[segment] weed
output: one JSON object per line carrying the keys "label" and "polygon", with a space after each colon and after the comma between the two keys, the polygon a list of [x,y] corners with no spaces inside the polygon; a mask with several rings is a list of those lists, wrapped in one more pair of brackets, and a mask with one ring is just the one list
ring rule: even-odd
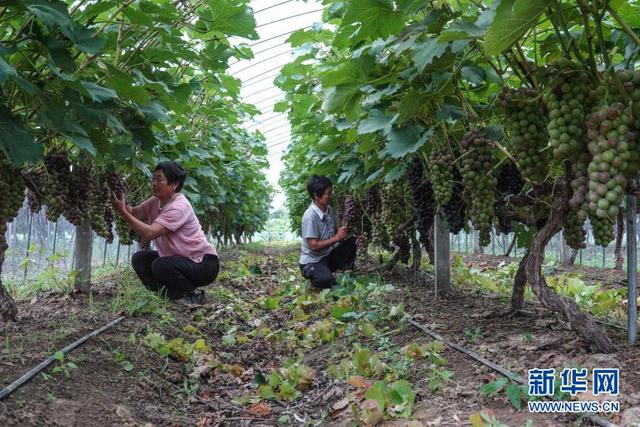
{"label": "weed", "polygon": [[474,329],[466,329],[464,332],[464,336],[471,342],[477,342],[483,339],[484,339],[480,326],[476,326],[476,328]]}

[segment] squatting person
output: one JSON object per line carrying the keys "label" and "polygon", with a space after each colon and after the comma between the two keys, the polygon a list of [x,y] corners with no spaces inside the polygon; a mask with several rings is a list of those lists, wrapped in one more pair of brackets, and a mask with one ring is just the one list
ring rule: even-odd
{"label": "squatting person", "polygon": [[305,212],[302,218],[302,240],[300,262],[300,268],[303,276],[311,281],[312,286],[319,288],[331,288],[335,281],[333,273],[352,267],[356,257],[356,240],[354,236],[347,237],[347,227],[341,227],[336,230],[336,223],[334,214],[330,205],[332,194],[332,184],[328,178],[314,175],[310,177],[307,183],[307,190],[312,200],[310,205]]}
{"label": "squatting person", "polygon": [[174,161],[165,161],[158,164],[154,170],[152,181],[153,196],[134,207],[127,205],[124,196],[119,199],[112,193],[112,203],[116,211],[142,239],[153,241],[157,250],[136,252],[132,257],[133,268],[145,287],[179,303],[187,305],[202,304],[205,300],[204,292],[196,288],[211,284],[217,276],[220,264],[215,247],[208,242],[188,199],[181,192],[187,173],[180,164]]}

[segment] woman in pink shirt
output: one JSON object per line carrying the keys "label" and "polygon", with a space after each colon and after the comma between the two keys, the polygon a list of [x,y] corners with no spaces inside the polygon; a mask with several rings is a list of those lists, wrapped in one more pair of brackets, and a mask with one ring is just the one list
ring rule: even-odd
{"label": "woman in pink shirt", "polygon": [[157,251],[138,251],[132,257],[133,268],[146,288],[164,295],[170,299],[186,305],[201,304],[205,301],[204,292],[195,289],[209,284],[215,280],[219,271],[219,260],[214,246],[208,242],[190,203],[181,191],[187,174],[180,164],[174,161],[166,161],[158,164],[154,170],[152,181],[153,196],[134,207],[128,206],[123,198],[118,200],[112,193],[112,203],[116,211],[133,229],[143,240],[153,240]]}

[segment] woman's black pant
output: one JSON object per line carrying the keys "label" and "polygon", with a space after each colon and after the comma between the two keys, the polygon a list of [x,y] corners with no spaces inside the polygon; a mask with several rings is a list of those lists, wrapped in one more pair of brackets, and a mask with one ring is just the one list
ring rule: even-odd
{"label": "woman's black pant", "polygon": [[170,299],[177,299],[193,291],[198,287],[205,286],[213,282],[218,275],[220,263],[217,256],[209,254],[204,255],[203,259],[199,264],[184,256],[172,256],[160,257],[157,251],[140,251],[133,254],[132,259],[133,268],[145,287],[154,292],[165,295]]}
{"label": "woman's black pant", "polygon": [[331,288],[335,281],[333,274],[336,270],[343,270],[352,267],[356,258],[356,239],[353,235],[339,242],[339,244],[317,263],[300,264],[301,273],[305,278],[310,279],[313,286],[319,288]]}

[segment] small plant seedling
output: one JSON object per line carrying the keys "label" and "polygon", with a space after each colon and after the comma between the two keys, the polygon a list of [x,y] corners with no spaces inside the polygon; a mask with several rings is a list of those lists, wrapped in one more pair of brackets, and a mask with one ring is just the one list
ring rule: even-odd
{"label": "small plant seedling", "polygon": [[523,342],[527,343],[531,343],[533,341],[533,337],[532,333],[527,331],[523,333],[522,338]]}
{"label": "small plant seedling", "polygon": [[466,329],[464,332],[465,337],[468,339],[472,342],[477,342],[483,339],[484,337],[481,330],[480,326],[478,326],[474,329]]}

